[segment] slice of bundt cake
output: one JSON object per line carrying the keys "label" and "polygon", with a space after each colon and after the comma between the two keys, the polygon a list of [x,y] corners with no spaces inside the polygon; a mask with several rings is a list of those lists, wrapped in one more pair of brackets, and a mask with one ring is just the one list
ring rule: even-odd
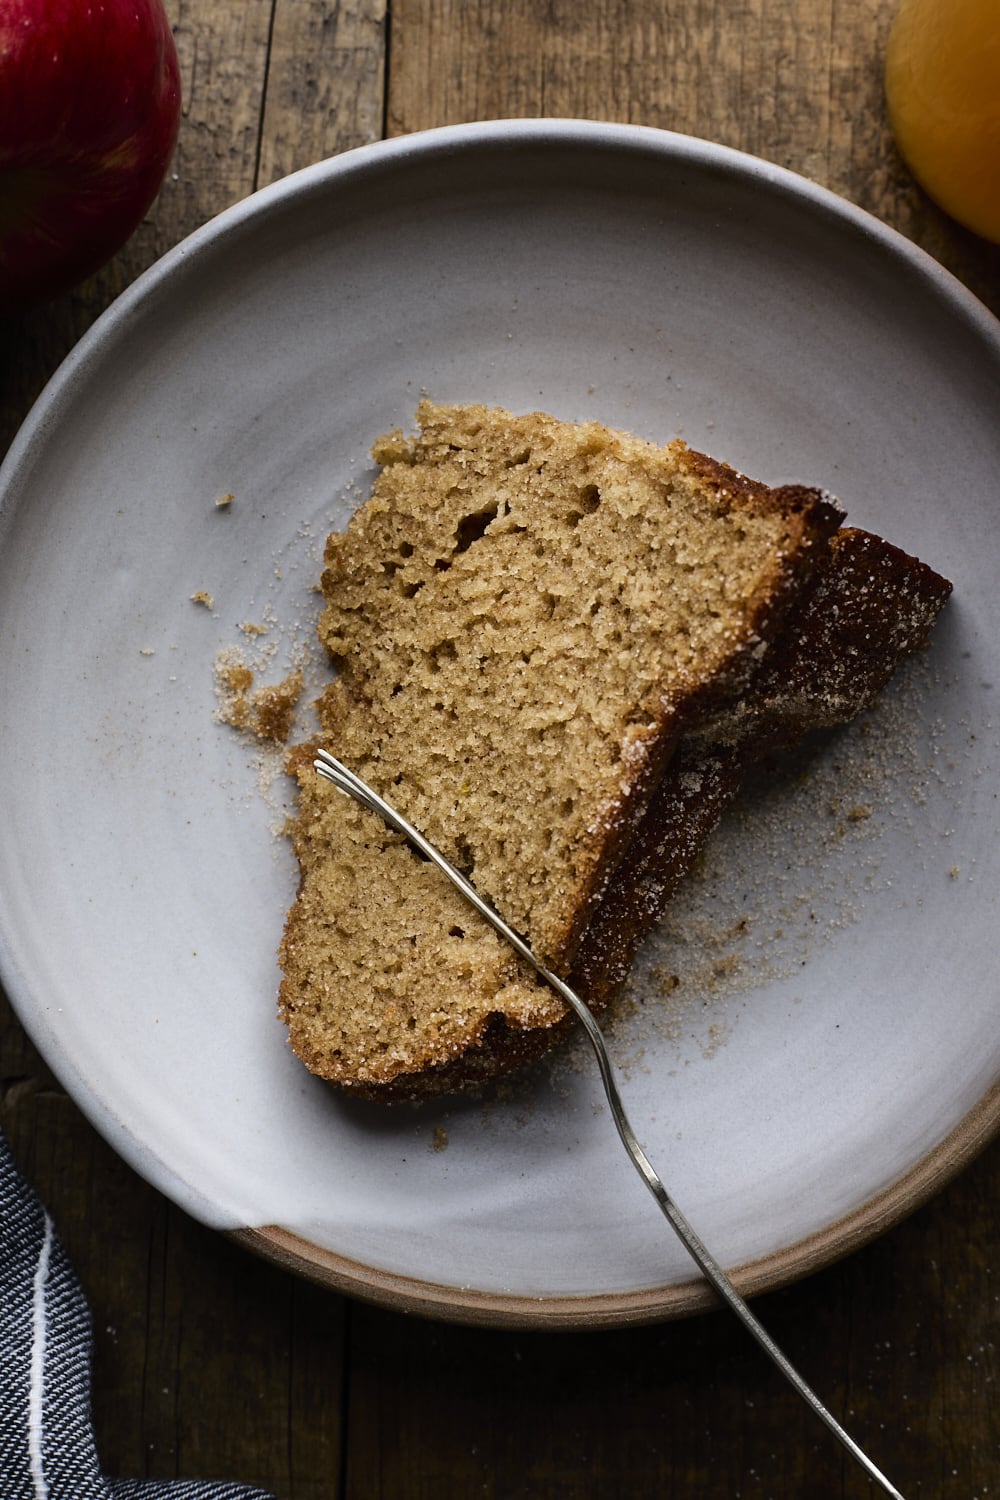
{"label": "slice of bundt cake", "polygon": [[[327,546],[320,634],[340,671],[320,702],[322,743],[393,803],[464,872],[555,971],[581,975],[605,1001],[652,911],[651,827],[664,826],[662,797],[693,758],[743,760],[769,739],[782,712],[798,731],[810,715],[776,708],[769,663],[786,661],[778,646],[824,580],[845,575],[838,508],[814,489],[771,489],[677,443],[661,448],[594,423],[566,424],[545,415],[421,404],[415,438],[392,432],[373,448],[381,469],[371,497]],[[435,870],[372,816],[325,784],[311,768],[311,746],[292,756],[300,782],[300,811],[290,827],[302,879],[283,937],[280,1007],[295,1051],[314,1072],[377,1099],[419,1097],[505,1072],[547,1049],[568,1027],[564,1007]],[[695,800],[686,831],[713,820]],[[628,934],[624,946],[607,941],[608,919]],[[747,709],[757,690],[761,712]]]}

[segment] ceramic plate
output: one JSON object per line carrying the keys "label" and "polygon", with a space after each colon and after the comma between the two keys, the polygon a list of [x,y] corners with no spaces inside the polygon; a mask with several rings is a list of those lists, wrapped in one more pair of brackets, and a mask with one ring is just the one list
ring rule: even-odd
{"label": "ceramic plate", "polygon": [[747,1291],[775,1285],[856,1245],[920,1201],[997,1128],[1000,1052],[994,943],[999,857],[995,704],[1000,607],[997,587],[998,330],[992,317],[924,254],[855,209],[778,168],[702,142],[638,128],[559,121],[455,127],[368,147],[299,173],[228,211],[169,254],[110,309],[66,361],[33,411],[1,472],[0,599],[2,757],[0,885],[3,978],[25,1027],[81,1108],[129,1162],[188,1212],[304,1272],[360,1295],[459,1320],[569,1325],[669,1316],[705,1301],[691,1264],[621,1152],[592,1062],[579,1045],[488,1099],[386,1111],[346,1100],[302,1071],[275,1016],[276,948],[296,872],[279,828],[289,792],[273,758],[217,720],[213,673],[220,656],[236,653],[270,683],[301,663],[311,688],[325,677],[313,643],[321,543],[367,492],[373,437],[411,421],[420,394],[598,419],[660,441],[678,435],[770,483],[802,480],[834,491],[851,516],[949,574],[957,588],[928,653],[899,676],[876,711],[749,789],[646,950],[610,1038],[635,1128],[686,1214]]}

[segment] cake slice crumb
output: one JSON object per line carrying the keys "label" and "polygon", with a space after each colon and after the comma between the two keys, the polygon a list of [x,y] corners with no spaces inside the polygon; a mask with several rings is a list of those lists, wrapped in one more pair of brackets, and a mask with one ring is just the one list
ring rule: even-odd
{"label": "cake slice crumb", "polygon": [[287,743],[303,688],[303,671],[297,667],[276,684],[256,685],[256,672],[234,648],[228,648],[219,653],[214,670],[216,695],[219,705],[216,716],[219,721],[259,739],[279,744]]}

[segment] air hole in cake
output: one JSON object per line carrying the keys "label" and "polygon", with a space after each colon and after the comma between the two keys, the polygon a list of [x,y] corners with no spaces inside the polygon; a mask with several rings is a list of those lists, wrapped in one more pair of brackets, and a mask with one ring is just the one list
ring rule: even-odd
{"label": "air hole in cake", "polygon": [[504,468],[509,469],[520,466],[528,462],[531,456],[531,451],[530,447],[526,447],[509,456],[504,461]]}
{"label": "air hole in cake", "polygon": [[401,593],[403,597],[410,599],[414,597],[423,586],[423,580],[418,580],[411,583],[403,583],[401,586]]}
{"label": "air hole in cake", "polygon": [[497,517],[497,507],[494,506],[468,515],[459,522],[456,533],[455,554],[463,553],[475,542],[482,538],[490,524]]}
{"label": "air hole in cake", "polygon": [[471,882],[474,866],[474,858],[471,847],[463,840],[456,842],[454,863]]}
{"label": "air hole in cake", "polygon": [[413,555],[414,549],[413,545],[407,541],[401,541],[398,548],[399,555],[405,558],[409,558]]}
{"label": "air hole in cake", "polygon": [[465,930],[460,926],[456,924],[451,926],[449,929],[449,935],[463,940],[465,936]]}
{"label": "air hole in cake", "polygon": [[601,500],[600,491],[597,485],[590,484],[584,488],[578,498],[578,505],[567,514],[567,522],[572,527],[576,527],[585,516],[594,513],[599,507]]}

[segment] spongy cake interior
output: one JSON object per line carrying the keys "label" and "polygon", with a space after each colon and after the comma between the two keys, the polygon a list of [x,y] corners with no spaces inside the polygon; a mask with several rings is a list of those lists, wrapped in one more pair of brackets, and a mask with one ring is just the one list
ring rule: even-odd
{"label": "spongy cake interior", "polygon": [[[422,404],[417,437],[389,434],[372,450],[381,468],[372,496],[327,546],[321,636],[340,670],[321,702],[322,742],[401,809],[462,870],[552,966],[564,973],[616,858],[647,803],[681,727],[716,698],[738,691],[840,516],[813,491],[767,489],[675,443],[662,449],[591,422],[577,425],[479,407],[438,407]],[[314,1070],[344,1082],[377,1084],[443,1064],[478,1043],[499,1016],[508,1028],[555,1026],[565,1011],[436,872],[365,812],[320,782],[300,755],[301,806],[292,831],[303,881],[284,936],[282,1006],[296,1050]]]}
{"label": "spongy cake interior", "polygon": [[471,408],[423,408],[419,444],[386,439],[374,451],[384,468],[373,499],[328,547],[321,635],[342,670],[341,691],[330,695],[323,728],[339,736],[345,694],[364,705],[363,742],[352,746],[376,781],[401,788],[411,818],[530,936],[541,957],[556,959],[569,939],[567,913],[577,911],[614,824],[670,732],[671,721],[696,692],[734,674],[747,646],[764,630],[791,558],[803,548],[802,508],[778,505],[770,491],[739,490],[704,472],[681,444],[662,450],[595,425],[576,426]]}

